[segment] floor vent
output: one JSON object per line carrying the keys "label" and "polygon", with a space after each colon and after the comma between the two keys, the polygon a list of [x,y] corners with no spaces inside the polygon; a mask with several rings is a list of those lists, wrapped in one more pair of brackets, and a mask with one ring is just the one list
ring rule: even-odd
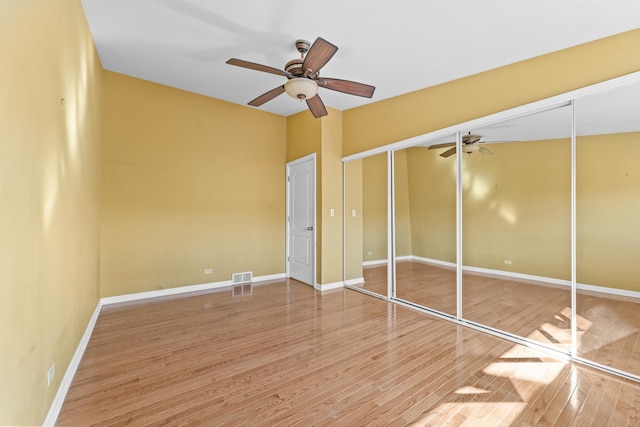
{"label": "floor vent", "polygon": [[250,283],[252,280],[252,272],[243,272],[241,273],[233,273],[232,276],[232,284],[234,285],[246,283]]}

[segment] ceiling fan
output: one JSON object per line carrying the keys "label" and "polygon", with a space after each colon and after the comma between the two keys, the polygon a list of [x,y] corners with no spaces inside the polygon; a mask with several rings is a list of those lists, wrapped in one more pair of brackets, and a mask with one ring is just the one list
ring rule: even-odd
{"label": "ceiling fan", "polygon": [[253,106],[260,106],[285,92],[291,97],[301,100],[305,100],[309,109],[314,117],[318,118],[327,115],[326,107],[317,93],[319,87],[333,90],[353,95],[371,98],[376,87],[370,85],[341,79],[319,77],[319,71],[333,56],[339,48],[319,36],[312,45],[307,40],[296,40],[295,45],[301,57],[288,62],[282,70],[272,67],[234,58],[229,59],[226,63],[232,65],[283,76],[288,79],[285,83],[259,96],[247,104]]}
{"label": "ceiling fan", "polygon": [[[482,135],[472,134],[470,131],[468,134],[462,136],[462,152],[466,153],[471,154],[478,151],[484,154],[492,155],[493,153],[487,149],[478,145],[474,145],[477,143],[484,143],[484,141],[481,141]],[[432,145],[427,148],[432,149],[436,149],[450,147],[454,147],[447,150],[439,155],[446,158],[456,153],[456,142],[449,142],[445,143]]]}

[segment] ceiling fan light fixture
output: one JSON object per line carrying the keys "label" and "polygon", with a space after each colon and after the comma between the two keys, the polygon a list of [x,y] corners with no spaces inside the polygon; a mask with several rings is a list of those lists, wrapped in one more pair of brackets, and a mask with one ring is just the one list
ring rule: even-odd
{"label": "ceiling fan light fixture", "polygon": [[303,77],[296,77],[288,80],[284,85],[286,93],[293,98],[303,100],[307,100],[314,97],[317,93],[318,89],[318,86],[316,82],[307,78]]}

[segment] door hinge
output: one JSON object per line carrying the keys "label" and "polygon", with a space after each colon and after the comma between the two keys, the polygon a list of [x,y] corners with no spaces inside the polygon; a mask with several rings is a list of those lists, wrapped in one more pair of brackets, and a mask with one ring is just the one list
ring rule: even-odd
{"label": "door hinge", "polygon": [[291,181],[291,177],[289,176],[287,176],[287,181],[290,182]]}
{"label": "door hinge", "polygon": [[290,262],[290,258],[289,255],[287,258],[287,262]]}

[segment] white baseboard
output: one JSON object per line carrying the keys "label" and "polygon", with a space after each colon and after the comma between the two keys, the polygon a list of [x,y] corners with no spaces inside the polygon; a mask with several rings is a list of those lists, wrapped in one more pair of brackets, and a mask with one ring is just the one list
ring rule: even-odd
{"label": "white baseboard", "polygon": [[507,271],[467,266],[463,266],[463,271],[465,271],[489,275],[502,276],[515,279],[536,281],[539,282],[557,285],[567,286],[571,287],[571,281],[567,280],[533,275]]}
{"label": "white baseboard", "polygon": [[102,305],[99,301],[89,321],[84,333],[68,366],[62,379],[52,403],[43,424],[45,426],[54,426],[56,422],[70,386],[81,361],[86,348],[88,344],[97,320],[101,310]]}
{"label": "white baseboard", "polygon": [[[571,287],[571,281],[569,280],[546,277],[506,271],[468,266],[463,266],[463,271],[473,272],[483,274],[494,275],[523,280],[527,280],[556,285]],[[576,283],[576,289],[581,290],[625,297],[640,298],[640,292],[579,283]],[[412,257],[414,261],[428,264],[432,264],[455,268],[457,264],[433,259],[418,257]]]}
{"label": "white baseboard", "polygon": [[413,256],[410,258],[414,261],[427,264],[431,264],[448,267],[455,268],[456,268],[456,263],[445,261],[434,259],[415,256]]}
{"label": "white baseboard", "polygon": [[344,285],[347,286],[355,286],[360,285],[365,283],[364,277],[359,277],[361,278],[349,279],[344,281]]}
{"label": "white baseboard", "polygon": [[[396,261],[414,261],[421,262],[429,264],[434,264],[451,266],[455,267],[457,265],[454,263],[450,263],[443,261],[415,256],[411,255],[401,256],[395,258]],[[362,264],[363,267],[367,267],[385,265],[388,263],[388,259],[379,259],[377,260],[363,261]]]}
{"label": "white baseboard", "polygon": [[592,285],[577,283],[576,285],[577,289],[586,291],[602,293],[619,296],[626,297],[636,298],[640,299],[640,292],[621,289],[611,288]]}
{"label": "white baseboard", "polygon": [[[232,280],[215,282],[177,287],[165,289],[142,292],[102,298],[101,301],[102,305],[107,305],[125,302],[129,302],[144,299],[168,296],[172,296],[186,293],[202,291],[213,290],[232,286]],[[286,278],[285,273],[253,277],[253,283],[276,280],[280,280]]]}
{"label": "white baseboard", "polygon": [[325,284],[317,284],[313,287],[317,290],[322,291],[320,292],[325,291],[342,288],[344,287],[344,282],[340,281],[341,282],[337,282]]}
{"label": "white baseboard", "polygon": [[260,282],[273,281],[286,279],[287,277],[286,273],[281,273],[277,274],[267,275],[254,277],[253,280],[255,282]]}
{"label": "white baseboard", "polygon": [[386,265],[388,261],[386,260],[388,259],[381,259],[377,260],[365,261],[362,263],[363,267],[377,266],[382,265]]}
{"label": "white baseboard", "polygon": [[231,280],[216,282],[170,288],[150,291],[106,297],[101,299],[101,303],[104,305],[108,305],[126,302],[130,302],[145,299],[176,295],[193,292],[218,289],[219,288],[230,287],[232,284]]}

